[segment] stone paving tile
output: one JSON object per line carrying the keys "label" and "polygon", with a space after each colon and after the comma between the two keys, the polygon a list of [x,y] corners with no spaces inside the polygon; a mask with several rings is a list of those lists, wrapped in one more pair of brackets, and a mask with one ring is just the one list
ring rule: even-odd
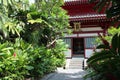
{"label": "stone paving tile", "polygon": [[80,69],[66,69],[58,68],[58,69],[55,74],[48,78],[44,79],[41,80],[83,80],[83,76],[85,75],[85,71],[84,71]]}

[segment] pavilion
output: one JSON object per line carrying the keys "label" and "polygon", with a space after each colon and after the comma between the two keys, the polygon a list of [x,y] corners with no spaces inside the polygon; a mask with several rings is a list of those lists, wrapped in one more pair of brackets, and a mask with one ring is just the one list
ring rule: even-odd
{"label": "pavilion", "polygon": [[72,58],[72,56],[77,55],[82,55],[85,57],[83,58],[88,58],[92,55],[94,47],[95,47],[94,42],[96,38],[99,34],[105,35],[107,34],[107,30],[111,22],[111,19],[107,19],[103,9],[100,13],[99,13],[92,8],[96,5],[97,2],[93,3],[89,3],[89,1],[87,0],[64,0],[65,2],[64,6],[61,7],[64,9],[68,12],[69,18],[69,23],[71,27],[70,29],[72,30],[72,34],[68,35],[67,33],[65,36],[65,40],[64,38],[65,42],[69,45],[69,50],[66,52],[65,53],[68,58]]}

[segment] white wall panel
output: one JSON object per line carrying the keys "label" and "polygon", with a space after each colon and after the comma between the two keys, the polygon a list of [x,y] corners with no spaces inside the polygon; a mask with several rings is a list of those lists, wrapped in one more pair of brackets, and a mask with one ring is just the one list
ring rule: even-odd
{"label": "white wall panel", "polygon": [[64,52],[64,53],[67,58],[71,58],[72,56],[72,54],[71,49],[68,49],[68,50]]}
{"label": "white wall panel", "polygon": [[94,49],[85,49],[85,57],[88,58],[94,53],[93,50]]}
{"label": "white wall panel", "polygon": [[81,34],[78,34],[79,37],[89,37],[94,36],[98,36],[98,34],[96,33],[85,33]]}
{"label": "white wall panel", "polygon": [[81,28],[82,31],[102,31],[104,30],[100,27],[93,27],[89,28]]}
{"label": "white wall panel", "polygon": [[71,35],[67,34],[66,33],[65,37],[77,37],[77,34],[69,34]]}
{"label": "white wall panel", "polygon": [[[85,57],[87,58],[91,57],[94,53],[93,49],[85,49]],[[102,50],[100,49],[96,49],[97,52],[100,52]]]}

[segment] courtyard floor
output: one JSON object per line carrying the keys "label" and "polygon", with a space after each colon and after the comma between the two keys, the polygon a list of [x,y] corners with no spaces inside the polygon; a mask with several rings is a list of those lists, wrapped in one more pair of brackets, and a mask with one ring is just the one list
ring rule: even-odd
{"label": "courtyard floor", "polygon": [[[83,57],[79,56],[76,57],[71,58],[73,59],[67,59],[66,62],[66,69],[61,68],[57,68],[57,70],[53,73],[47,75],[43,77],[44,78],[40,80],[84,80],[83,77],[86,73],[82,68],[83,64],[82,66],[82,63],[84,59]],[[86,79],[89,80],[91,79]]]}
{"label": "courtyard floor", "polygon": [[[68,69],[58,68],[56,72],[54,73],[52,73],[44,77],[42,80],[84,80],[83,77],[85,75],[85,71],[81,69]],[[90,80],[89,78],[88,80]]]}

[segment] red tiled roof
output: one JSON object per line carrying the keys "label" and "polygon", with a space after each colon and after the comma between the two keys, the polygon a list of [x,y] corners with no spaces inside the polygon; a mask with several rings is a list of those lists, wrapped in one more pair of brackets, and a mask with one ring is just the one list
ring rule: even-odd
{"label": "red tiled roof", "polygon": [[65,5],[69,5],[82,4],[89,3],[89,1],[87,0],[64,0],[65,4]]}
{"label": "red tiled roof", "polygon": [[69,17],[70,16],[69,20],[72,21],[96,21],[94,20],[100,21],[109,20],[106,18],[106,14],[103,12],[99,13],[93,9],[96,4],[97,3],[89,3],[89,0],[64,0],[65,2],[65,6],[64,4],[63,9],[65,9],[68,13]]}
{"label": "red tiled roof", "polygon": [[94,20],[105,20],[106,18],[106,14],[90,14],[86,15],[80,15],[74,16],[70,16],[70,21],[81,21]]}

